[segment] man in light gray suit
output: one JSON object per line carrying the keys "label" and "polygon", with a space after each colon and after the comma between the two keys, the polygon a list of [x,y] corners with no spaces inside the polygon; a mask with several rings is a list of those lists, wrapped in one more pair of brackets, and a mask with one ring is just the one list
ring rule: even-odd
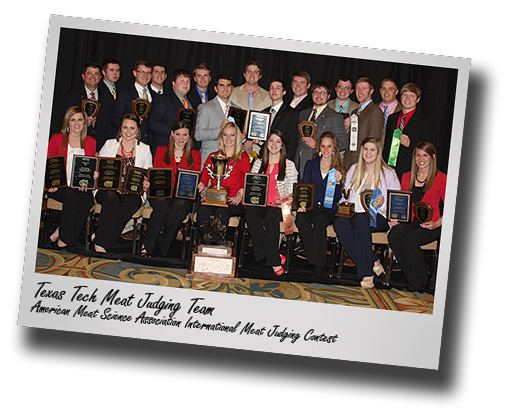
{"label": "man in light gray suit", "polygon": [[214,89],[217,95],[215,98],[198,106],[198,112],[195,135],[195,139],[201,142],[201,147],[202,167],[210,153],[218,150],[217,140],[222,126],[227,122],[228,111],[232,107],[241,108],[230,101],[234,87],[231,77],[226,74],[221,74],[216,77]]}

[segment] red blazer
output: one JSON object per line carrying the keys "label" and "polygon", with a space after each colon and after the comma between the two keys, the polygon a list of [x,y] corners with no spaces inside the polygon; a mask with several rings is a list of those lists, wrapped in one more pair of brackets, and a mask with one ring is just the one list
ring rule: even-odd
{"label": "red blazer", "polygon": [[[61,133],[57,133],[52,136],[48,145],[48,150],[47,157],[50,157],[60,155],[64,155],[65,161],[67,165],[67,149],[62,149],[63,137]],[[95,157],[96,153],[96,140],[90,136],[86,136],[84,149],[85,151],[85,156]]]}
{"label": "red blazer", "polygon": [[154,159],[154,168],[173,168],[173,185],[175,185],[177,172],[177,168],[184,169],[188,169],[197,171],[201,171],[201,153],[193,148],[191,152],[194,162],[191,166],[188,166],[187,161],[185,154],[177,165],[174,155],[172,156],[170,166],[164,162],[164,158],[167,152],[169,145],[158,146]]}
{"label": "red blazer", "polygon": [[[242,151],[238,160],[236,161],[230,159],[227,164],[226,172],[232,167],[234,167],[229,177],[221,181],[221,185],[229,188],[229,198],[236,197],[238,190],[244,187],[244,183],[245,173],[250,172],[250,160],[248,154]],[[201,177],[201,180],[207,188],[209,181],[212,181],[211,185],[216,185],[217,183],[215,178],[211,178],[206,168],[208,164],[213,164],[210,156],[219,152],[217,151],[210,154],[204,164]]]}
{"label": "red blazer", "polygon": [[[437,221],[441,216],[439,206],[440,201],[445,202],[445,196],[447,177],[444,173],[438,171],[436,177],[432,186],[424,195],[422,201],[430,204],[434,209],[433,213],[432,222]],[[403,173],[401,185],[403,191],[409,191],[410,172]],[[413,204],[412,205],[412,220],[414,219]]]}

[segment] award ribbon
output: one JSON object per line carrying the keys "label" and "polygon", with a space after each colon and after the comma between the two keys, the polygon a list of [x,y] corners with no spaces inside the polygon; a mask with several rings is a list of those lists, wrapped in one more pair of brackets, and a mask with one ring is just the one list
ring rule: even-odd
{"label": "award ribbon", "polygon": [[382,191],[378,187],[377,189],[373,191],[373,194],[370,203],[369,210],[370,222],[370,226],[376,228],[377,226],[377,216],[378,204],[376,201],[377,197],[381,195]]}
{"label": "award ribbon", "polygon": [[284,196],[281,200],[281,207],[283,223],[285,231],[285,235],[289,235],[293,234],[293,223],[291,213],[291,205],[289,201],[288,197]]}
{"label": "award ribbon", "polygon": [[389,166],[396,166],[400,145],[402,132],[399,128],[395,130],[394,131],[389,154],[388,162],[387,162]]}
{"label": "award ribbon", "polygon": [[324,202],[324,207],[327,208],[331,209],[332,207],[336,182],[335,174],[336,170],[333,168],[329,171],[328,176],[327,185],[325,193]]}
{"label": "award ribbon", "polygon": [[350,141],[349,150],[352,151],[357,151],[358,135],[358,115],[354,113],[351,117],[350,134]]}

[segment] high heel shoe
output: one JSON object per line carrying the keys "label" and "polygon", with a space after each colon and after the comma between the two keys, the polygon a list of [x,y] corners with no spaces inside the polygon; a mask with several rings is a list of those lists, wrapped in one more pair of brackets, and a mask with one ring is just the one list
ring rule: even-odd
{"label": "high heel shoe", "polygon": [[285,272],[284,268],[281,265],[280,267],[276,269],[276,267],[272,267],[273,270],[275,275],[279,276],[283,275]]}
{"label": "high heel shoe", "polygon": [[385,271],[383,267],[379,261],[377,261],[378,263],[377,265],[376,261],[373,267],[373,272],[378,276],[382,276],[380,275],[385,274]]}
{"label": "high heel shoe", "polygon": [[281,267],[282,265],[283,267],[286,262],[286,257],[284,255],[280,254],[281,263]]}
{"label": "high heel shoe", "polygon": [[360,282],[360,286],[364,289],[369,289],[374,288],[374,277],[364,277],[362,281]]}

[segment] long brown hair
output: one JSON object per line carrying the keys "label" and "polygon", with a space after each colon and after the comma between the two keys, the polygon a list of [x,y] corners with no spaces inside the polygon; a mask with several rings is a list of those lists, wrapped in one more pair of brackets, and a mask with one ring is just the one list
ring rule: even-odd
{"label": "long brown hair", "polygon": [[194,164],[194,160],[192,156],[192,140],[191,131],[188,123],[184,121],[177,121],[173,126],[171,130],[171,135],[169,141],[169,145],[166,153],[163,160],[167,165],[170,165],[172,156],[173,156],[175,147],[175,143],[174,132],[180,129],[184,128],[188,130],[189,136],[184,148],[185,155],[188,167],[190,167]]}
{"label": "long brown hair", "polygon": [[81,107],[77,106],[72,107],[68,108],[64,116],[61,132],[62,136],[63,136],[62,149],[66,150],[68,142],[69,134],[70,129],[69,124],[71,117],[78,113],[82,114],[84,121],[83,128],[80,134],[80,148],[84,148],[85,144],[85,140],[87,135],[87,115]]}
{"label": "long brown hair", "polygon": [[431,156],[430,166],[428,170],[428,176],[424,186],[424,192],[426,192],[430,189],[434,182],[436,175],[438,171],[437,166],[436,150],[435,146],[431,143],[427,141],[420,141],[415,147],[413,151],[413,157],[410,178],[408,188],[410,192],[415,185],[415,181],[417,177],[418,167],[415,158],[416,154],[416,150],[419,149]]}
{"label": "long brown hair", "polygon": [[[279,171],[277,179],[279,181],[284,181],[286,173],[286,163],[287,151],[286,140],[282,132],[276,129],[275,129],[270,132],[269,139],[273,134],[277,136],[281,139],[282,143],[282,147],[280,152],[279,165]],[[259,172],[265,174],[268,168],[269,163],[269,159],[268,140],[266,145],[265,145],[262,157],[262,160]]]}
{"label": "long brown hair", "polygon": [[338,171],[340,171],[344,179],[346,174],[346,170],[343,163],[341,159],[340,148],[336,136],[331,132],[327,131],[322,133],[319,139],[316,143],[315,149],[312,158],[316,158],[320,156],[320,148],[322,139],[327,138],[331,139],[333,143],[334,148],[333,153],[331,160],[331,167]]}
{"label": "long brown hair", "polygon": [[134,113],[128,113],[123,116],[121,124],[118,129],[118,131],[116,137],[117,142],[119,142],[121,137],[122,137],[122,133],[121,133],[123,122],[126,120],[130,120],[135,122],[137,126],[138,130],[138,132],[136,135],[137,143],[139,146],[141,139],[141,130],[140,126],[141,124],[140,119],[138,115]]}

